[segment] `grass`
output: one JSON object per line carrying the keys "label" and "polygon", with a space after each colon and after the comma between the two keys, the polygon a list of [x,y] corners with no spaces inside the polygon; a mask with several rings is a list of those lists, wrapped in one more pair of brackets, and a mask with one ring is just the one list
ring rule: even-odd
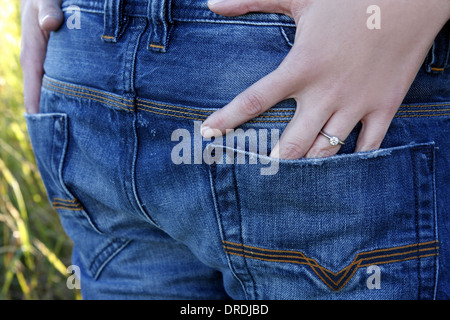
{"label": "grass", "polygon": [[0,0],[0,51],[2,56],[0,60],[0,300],[15,300],[60,299],[71,300],[80,298],[80,291],[68,289],[66,283],[68,275],[67,268],[70,264],[72,244],[66,235],[60,223],[58,215],[48,202],[46,193],[38,171],[26,129],[25,121],[23,117],[24,109],[23,105],[22,74],[19,61],[20,43],[20,1],[12,0]]}

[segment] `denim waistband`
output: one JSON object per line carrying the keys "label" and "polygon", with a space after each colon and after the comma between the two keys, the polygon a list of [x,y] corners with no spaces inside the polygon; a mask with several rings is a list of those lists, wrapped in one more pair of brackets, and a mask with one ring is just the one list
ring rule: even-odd
{"label": "denim waistband", "polygon": [[425,62],[426,70],[429,73],[438,74],[443,72],[450,67],[450,19],[439,33],[436,38]]}
{"label": "denim waistband", "polygon": [[227,17],[218,15],[212,12],[207,6],[207,0],[63,0],[62,6],[65,11],[77,10],[94,13],[104,14],[104,31],[102,36],[102,40],[108,42],[116,42],[119,37],[121,32],[129,17],[140,17],[147,18],[151,25],[150,34],[148,41],[148,49],[157,52],[166,52],[171,25],[174,21],[193,22],[233,23],[259,25],[274,25],[295,27],[295,23],[290,17],[281,14],[251,13],[237,17]]}
{"label": "denim waistband", "polygon": [[[63,10],[70,10],[70,6],[77,6],[81,11],[104,14],[105,18],[105,29],[102,37],[104,41],[115,42],[119,36],[123,24],[125,24],[124,17],[140,17],[149,19],[153,26],[149,41],[149,50],[161,52],[166,52],[167,42],[170,26],[174,21],[190,22],[231,23],[259,25],[276,25],[290,27],[296,27],[293,19],[283,14],[251,13],[236,17],[227,17],[216,14],[207,8],[207,0],[62,0]],[[438,74],[450,67],[450,20],[436,38],[425,62],[426,72]]]}
{"label": "denim waistband", "polygon": [[76,5],[83,11],[104,13],[106,7],[117,3],[123,15],[142,17],[148,17],[149,13],[149,8],[155,8],[159,7],[164,9],[168,15],[168,19],[172,21],[201,22],[245,23],[253,24],[295,26],[293,19],[285,15],[280,14],[252,13],[237,17],[226,17],[218,15],[209,10],[207,6],[207,0],[62,0],[62,7],[67,8],[72,5]]}

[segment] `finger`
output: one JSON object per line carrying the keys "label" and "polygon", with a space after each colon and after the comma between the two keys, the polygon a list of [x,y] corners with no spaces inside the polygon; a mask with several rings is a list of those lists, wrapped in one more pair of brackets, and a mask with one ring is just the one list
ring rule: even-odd
{"label": "finger", "polygon": [[[30,1],[24,2],[21,10],[22,20],[22,29],[20,61],[23,74],[23,90],[25,110],[29,113],[35,113],[39,112],[40,93],[43,73],[43,64],[45,59],[48,37],[48,31],[42,30],[40,22],[43,22],[43,26],[50,29],[56,27],[54,22],[59,19],[63,20],[60,5],[60,0],[44,0],[46,1],[32,2]],[[51,15],[55,15],[56,17],[46,18],[45,17]],[[58,16],[58,11],[61,17]]]}
{"label": "finger", "polygon": [[202,135],[206,138],[210,138],[219,134],[225,134],[227,129],[233,129],[259,115],[270,108],[274,105],[290,96],[295,88],[294,83],[298,86],[298,82],[293,79],[294,76],[286,73],[281,66],[255,83],[243,92],[238,95],[227,105],[212,114],[206,119],[202,125]]}
{"label": "finger", "polygon": [[42,30],[48,32],[57,30],[63,22],[64,18],[63,13],[61,9],[61,0],[45,0],[43,1],[39,1],[38,10],[38,14],[39,24]]}
{"label": "finger", "polygon": [[291,1],[287,0],[274,1],[272,0],[208,0],[208,7],[214,12],[221,15],[228,16],[234,16],[241,15],[251,12],[280,13],[285,14],[289,14],[290,10],[290,5]]}
{"label": "finger", "polygon": [[355,151],[358,152],[370,151],[374,150],[379,149],[392,121],[393,115],[388,114],[372,113],[367,116],[361,121],[362,125],[357,141]]}
{"label": "finger", "polygon": [[338,152],[342,145],[341,143],[335,143],[339,140],[330,139],[324,135],[325,134],[331,138],[335,137],[344,143],[346,139],[353,129],[358,123],[360,121],[360,117],[355,114],[349,114],[345,111],[339,111],[332,115],[325,125],[321,130],[324,134],[319,133],[311,147],[305,156],[307,158],[323,158],[333,156]]}
{"label": "finger", "polygon": [[27,113],[38,113],[39,111],[40,92],[41,88],[43,72],[42,68],[32,66],[28,68],[22,66],[23,72],[23,85],[24,105]]}
{"label": "finger", "polygon": [[305,110],[301,110],[297,109],[296,113],[282,134],[277,144],[273,149],[270,155],[271,157],[283,159],[300,159],[306,154],[315,140],[319,131],[325,124],[329,115],[323,112],[318,111],[312,112]]}

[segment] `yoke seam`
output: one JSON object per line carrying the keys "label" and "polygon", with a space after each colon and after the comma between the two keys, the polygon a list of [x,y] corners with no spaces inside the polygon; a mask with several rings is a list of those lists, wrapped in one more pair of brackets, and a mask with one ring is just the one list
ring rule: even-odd
{"label": "yoke seam", "polygon": [[[140,110],[156,114],[184,119],[201,121],[220,108],[201,109],[201,108],[196,109],[183,106],[150,101],[137,97],[135,100],[105,92],[97,90],[64,83],[45,77],[43,83],[43,87],[47,89],[58,93],[81,98],[89,99],[128,111],[132,111],[135,107]],[[436,109],[429,109],[435,107],[443,107],[450,106],[450,103],[430,103],[432,104],[405,105],[401,105],[394,118],[408,118],[427,117],[450,116],[450,108]],[[264,113],[249,121],[249,123],[287,123],[291,121],[291,118],[296,109],[294,108],[267,109]],[[420,108],[415,110],[413,108]]]}

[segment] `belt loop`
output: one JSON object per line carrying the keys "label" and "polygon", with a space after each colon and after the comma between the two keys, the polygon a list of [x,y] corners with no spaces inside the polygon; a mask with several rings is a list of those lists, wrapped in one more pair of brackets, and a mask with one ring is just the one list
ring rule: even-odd
{"label": "belt loop", "polygon": [[102,36],[102,40],[109,42],[117,42],[122,22],[122,4],[123,0],[105,0],[104,7],[104,31]]}
{"label": "belt loop", "polygon": [[171,14],[171,0],[149,0],[148,7],[148,18],[151,26],[149,38],[148,43],[148,49],[158,52],[166,52],[168,43],[169,33],[170,27],[172,23]]}
{"label": "belt loop", "polygon": [[445,69],[449,66],[450,60],[450,22],[449,20],[439,33],[434,41],[433,45],[430,51],[426,67],[426,72],[436,74],[443,73]]}

